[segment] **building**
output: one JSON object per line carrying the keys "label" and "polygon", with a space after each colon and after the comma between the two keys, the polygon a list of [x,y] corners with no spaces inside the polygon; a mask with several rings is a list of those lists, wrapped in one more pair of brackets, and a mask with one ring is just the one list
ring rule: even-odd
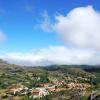
{"label": "building", "polygon": [[42,98],[40,97],[45,96],[49,94],[48,90],[44,88],[34,88],[36,89],[32,89],[31,93],[32,93],[31,97],[34,98]]}

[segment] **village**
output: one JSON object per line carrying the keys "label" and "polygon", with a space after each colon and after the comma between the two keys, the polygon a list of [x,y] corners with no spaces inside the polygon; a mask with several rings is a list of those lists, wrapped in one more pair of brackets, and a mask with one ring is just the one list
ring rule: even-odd
{"label": "village", "polygon": [[13,85],[8,87],[6,91],[6,94],[3,96],[10,98],[16,96],[22,96],[26,95],[30,98],[36,99],[37,97],[39,99],[43,97],[44,96],[57,92],[69,90],[73,89],[77,89],[81,91],[82,92],[83,92],[87,89],[91,87],[91,85],[84,83],[71,82],[67,84],[63,81],[60,82],[60,81],[55,80],[54,82],[50,83],[44,83],[38,84],[38,87],[35,87],[29,88],[23,85],[19,84],[15,85],[13,83]]}
{"label": "village", "polygon": [[[59,68],[59,66],[56,70],[56,67],[44,68],[36,67],[38,68],[33,67],[29,67],[29,68],[26,67],[24,68],[13,66],[13,70],[12,67],[8,69],[8,68],[5,67],[5,69],[0,69],[2,70],[0,74],[0,100],[55,100],[55,96],[57,100],[60,100],[60,98],[64,98],[61,100],[72,100],[70,99],[74,98],[74,100],[84,100],[84,99],[79,99],[82,97],[88,98],[90,95],[93,97],[94,96],[93,92],[94,94],[95,89],[99,91],[99,77],[94,74],[88,73],[83,70],[80,68],[67,68],[69,67]],[[91,95],[91,92],[93,94],[93,95]],[[97,81],[95,81],[96,79]],[[95,85],[96,84],[98,85]]]}

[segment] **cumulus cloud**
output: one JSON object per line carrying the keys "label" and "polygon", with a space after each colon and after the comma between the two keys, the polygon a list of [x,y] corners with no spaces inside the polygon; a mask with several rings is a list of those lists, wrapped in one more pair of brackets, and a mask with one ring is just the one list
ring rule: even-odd
{"label": "cumulus cloud", "polygon": [[4,41],[6,39],[6,35],[1,31],[0,32],[0,42]]}
{"label": "cumulus cloud", "polygon": [[70,44],[70,46],[78,48],[83,48],[88,49],[86,48],[93,49],[97,49],[95,50],[99,49],[100,51],[100,13],[97,11],[91,6],[86,6],[88,7],[79,7],[72,10],[65,16],[64,15],[60,15],[56,16],[57,23],[56,21],[55,26],[55,30],[59,35],[59,36],[66,44]]}
{"label": "cumulus cloud", "polygon": [[31,65],[35,66],[36,64],[36,66],[41,65],[39,66],[43,65],[58,64],[100,64],[100,55],[96,54],[98,53],[94,51],[85,50],[75,49],[67,48],[63,46],[50,46],[50,47],[37,50],[33,50],[32,52],[28,53],[7,53],[6,55],[6,53],[2,55],[0,55],[0,59],[1,58],[9,62],[10,63],[12,63],[22,65],[27,65],[30,66],[28,65],[32,66]]}

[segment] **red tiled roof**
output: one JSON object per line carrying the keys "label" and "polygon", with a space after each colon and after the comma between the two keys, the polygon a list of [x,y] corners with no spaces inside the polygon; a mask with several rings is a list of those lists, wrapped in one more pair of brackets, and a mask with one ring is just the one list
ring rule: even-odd
{"label": "red tiled roof", "polygon": [[32,92],[32,94],[39,94],[40,91],[37,89],[33,89]]}

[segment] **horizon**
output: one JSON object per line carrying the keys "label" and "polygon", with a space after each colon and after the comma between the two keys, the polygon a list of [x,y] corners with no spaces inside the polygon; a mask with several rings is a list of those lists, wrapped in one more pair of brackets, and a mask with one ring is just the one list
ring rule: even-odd
{"label": "horizon", "polygon": [[10,0],[8,1],[4,0],[0,0],[0,22],[1,20],[0,27],[0,58],[6,61],[11,64],[21,65],[26,66],[36,66],[57,65],[100,65],[100,44],[99,46],[100,40],[100,9],[99,5],[100,1],[90,1],[86,0],[82,1],[78,0],[77,1],[65,0],[60,1],[56,0],[55,1],[45,0],[17,0],[19,1],[14,0]]}
{"label": "horizon", "polygon": [[8,64],[22,67],[35,67],[33,68],[37,67],[35,68],[40,67],[48,67],[46,66],[50,67],[54,67],[52,66],[57,67],[55,66],[60,67],[58,66],[63,67],[65,66],[70,67],[74,67],[72,66],[77,67],[81,66],[79,67],[85,66],[92,67],[96,67],[100,66],[100,64],[93,64],[95,65],[91,64],[55,64],[41,65],[29,65],[31,66],[27,65],[23,65],[11,63],[7,62],[6,60],[0,59],[0,63],[3,64],[1,63]]}

